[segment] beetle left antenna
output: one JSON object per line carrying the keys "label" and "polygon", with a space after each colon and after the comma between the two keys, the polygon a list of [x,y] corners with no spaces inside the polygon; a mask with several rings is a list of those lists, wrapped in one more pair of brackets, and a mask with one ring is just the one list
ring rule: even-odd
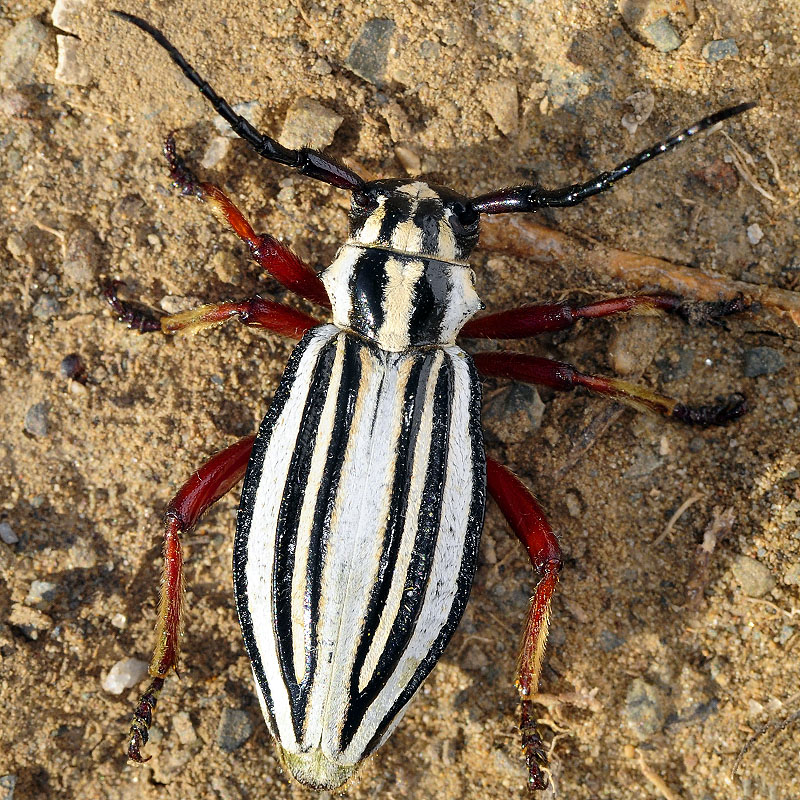
{"label": "beetle left antenna", "polygon": [[114,9],[111,13],[131,23],[151,36],[168,54],[185,75],[210,102],[218,114],[226,120],[236,134],[245,140],[260,156],[293,168],[304,175],[343,189],[358,191],[366,182],[353,171],[316,151],[305,147],[295,150],[284,147],[277,141],[259,131],[243,117],[235,112],[196,71],[162,32],[143,19],[119,10]]}
{"label": "beetle left antenna", "polygon": [[642,151],[610,171],[601,173],[589,181],[556,189],[547,189],[533,185],[525,185],[494,191],[475,198],[470,202],[470,207],[479,213],[491,214],[535,211],[540,208],[574,206],[592,196],[610,189],[617,182],[630,174],[641,165],[673,149],[692,136],[709,129],[730,118],[753,108],[758,103],[748,102],[720,110],[704,118],[677,134]]}

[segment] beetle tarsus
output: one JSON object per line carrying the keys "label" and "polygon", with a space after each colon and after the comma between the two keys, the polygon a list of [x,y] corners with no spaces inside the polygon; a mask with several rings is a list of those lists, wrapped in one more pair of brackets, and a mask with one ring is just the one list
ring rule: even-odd
{"label": "beetle tarsus", "polygon": [[724,425],[744,415],[748,410],[747,400],[741,393],[734,393],[725,400],[715,404],[699,406],[688,406],[681,404],[676,405],[671,415],[676,420],[703,428],[707,427]]}
{"label": "beetle tarsus", "polygon": [[163,314],[141,303],[134,301],[121,300],[118,295],[119,288],[124,288],[126,284],[118,279],[109,283],[104,289],[103,294],[111,307],[117,315],[119,321],[127,324],[129,328],[145,333],[150,332],[161,331],[161,319]]}
{"label": "beetle tarsus", "polygon": [[523,753],[528,771],[528,777],[527,784],[530,791],[540,791],[547,788],[548,780],[544,770],[548,767],[548,762],[546,750],[532,714],[532,701],[528,699],[521,699],[520,726]]}
{"label": "beetle tarsus", "polygon": [[173,131],[166,136],[163,147],[163,152],[170,168],[170,177],[175,188],[179,189],[182,196],[194,196],[201,200],[205,198],[205,193],[200,182],[181,156],[177,153],[175,141],[175,132]]}
{"label": "beetle tarsus", "polygon": [[684,319],[690,326],[703,326],[709,324],[719,324],[721,319],[730,315],[754,310],[753,306],[748,304],[741,293],[731,299],[706,302],[698,302],[684,301],[676,308],[676,313]]}
{"label": "beetle tarsus", "polygon": [[144,758],[141,753],[141,748],[147,744],[149,737],[149,730],[152,724],[152,714],[157,704],[158,698],[164,684],[164,678],[155,677],[145,692],[141,697],[132,717],[127,753],[129,759],[138,763],[143,763],[150,760],[150,756]]}

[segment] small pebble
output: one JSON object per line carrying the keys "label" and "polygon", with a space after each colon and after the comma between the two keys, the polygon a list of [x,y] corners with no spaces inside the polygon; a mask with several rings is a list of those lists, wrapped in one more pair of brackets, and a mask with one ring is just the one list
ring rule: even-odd
{"label": "small pebble", "polygon": [[779,644],[785,644],[793,636],[795,632],[795,627],[788,625],[783,625],[779,634],[777,638]]}
{"label": "small pebble", "polygon": [[486,86],[483,96],[483,105],[493,120],[498,129],[506,136],[512,136],[517,133],[519,123],[518,112],[518,92],[516,82],[505,79],[496,81]]}
{"label": "small pebble", "polygon": [[98,241],[94,231],[88,228],[83,227],[76,229],[69,234],[66,245],[62,265],[62,272],[70,284],[78,288],[87,289],[93,285],[100,261],[100,251]]}
{"label": "small pebble", "polygon": [[[788,585],[800,586],[800,562],[799,562],[792,565],[786,572],[783,578],[783,582]],[[0,536],[2,536],[2,531],[0,528]]]}
{"label": "small pebble", "polygon": [[763,239],[764,234],[762,229],[758,223],[753,223],[747,227],[746,232],[748,240],[751,244],[756,245]]}
{"label": "small pebble", "polygon": [[626,641],[610,631],[604,630],[600,632],[598,639],[598,643],[602,652],[610,652],[622,646]]}
{"label": "small pebble", "polygon": [[632,94],[625,98],[625,103],[632,107],[632,111],[624,115],[621,120],[622,126],[632,135],[636,132],[637,128],[647,120],[654,110],[655,100],[654,94],[648,90],[643,90]]}
{"label": "small pebble", "polygon": [[11,233],[6,240],[6,248],[14,258],[21,261],[28,253],[29,249],[25,240],[19,233]]}
{"label": "small pebble", "polygon": [[384,81],[391,41],[396,27],[394,20],[375,18],[364,23],[357,37],[353,42],[345,62],[345,66],[361,78],[377,86],[381,86]]}
{"label": "small pebble", "polygon": [[[255,127],[259,128],[259,115],[260,103],[256,100],[237,103],[232,106],[235,113],[243,117]],[[238,138],[227,121],[218,115],[213,118],[213,123],[220,134],[233,139]]]}
{"label": "small pebble", "polygon": [[48,432],[48,418],[49,404],[45,401],[36,404],[30,407],[25,415],[24,422],[24,430],[35,437],[45,437]]}
{"label": "small pebble", "polygon": [[58,34],[56,38],[58,51],[57,64],[54,75],[55,81],[63,84],[83,86],[87,85],[91,79],[91,74],[85,55],[83,42],[75,37]]}
{"label": "small pebble", "polygon": [[461,664],[465,669],[472,670],[480,670],[486,667],[489,663],[488,658],[476,644],[472,644],[468,648],[461,660]]}
{"label": "small pebble", "polygon": [[87,374],[86,367],[80,355],[75,352],[64,357],[60,363],[59,370],[61,377],[67,380],[73,380],[81,383],[85,383],[87,379]]}
{"label": "small pebble", "polygon": [[421,158],[411,149],[402,145],[395,145],[394,150],[395,156],[408,175],[418,175],[422,170]]}
{"label": "small pebble", "polygon": [[17,781],[16,775],[10,774],[0,776],[0,800],[13,800]]}
{"label": "small pebble", "polygon": [[51,607],[57,596],[59,588],[57,584],[47,581],[35,580],[31,582],[28,593],[25,600],[26,604],[43,611],[47,611]]}
{"label": "small pebble", "polygon": [[771,591],[776,582],[768,567],[755,559],[744,555],[738,555],[732,565],[732,573],[745,594],[752,597],[762,597]]}
{"label": "small pebble", "polygon": [[[219,800],[245,800],[245,796],[237,785],[231,780],[216,774],[212,776],[210,781],[211,787],[216,794]],[[318,799],[321,800],[321,795]]]}
{"label": "small pebble", "polygon": [[233,752],[244,744],[252,734],[254,727],[249,714],[245,711],[240,709],[226,708],[222,711],[217,731],[217,743],[224,752]]}
{"label": "small pebble", "polygon": [[752,378],[761,376],[774,374],[784,368],[786,363],[785,358],[781,352],[771,347],[764,346],[749,349],[744,352],[744,373],[746,377]]}
{"label": "small pebble", "polygon": [[14,532],[9,523],[5,522],[0,522],[0,538],[5,544],[12,545],[19,542],[19,538],[15,532]]}
{"label": "small pebble", "polygon": [[707,43],[702,49],[702,56],[709,62],[713,63],[729,57],[738,57],[739,51],[734,39],[725,39],[723,40],[715,40]]}
{"label": "small pebble", "polygon": [[210,263],[218,279],[223,282],[237,285],[241,283],[243,278],[243,263],[238,259],[228,250],[218,250],[211,258]]}
{"label": "small pebble", "polygon": [[118,695],[124,691],[139,684],[147,674],[148,666],[146,662],[133,658],[127,658],[116,662],[102,680],[101,685],[103,689],[111,694]]}
{"label": "small pebble", "polygon": [[666,715],[664,707],[664,701],[661,691],[644,680],[637,677],[631,684],[627,694],[624,715],[628,727],[640,741],[644,741],[657,732],[662,728]]}
{"label": "small pebble", "polygon": [[206,169],[211,169],[221,162],[227,155],[231,146],[231,139],[225,136],[216,136],[211,139],[200,162],[202,167]]}
{"label": "small pebble", "polygon": [[578,494],[571,491],[565,494],[565,502],[568,512],[572,518],[579,518],[582,514],[582,507]]}
{"label": "small pebble", "polygon": [[172,716],[172,727],[180,742],[184,745],[191,745],[195,743],[198,738],[191,720],[190,715],[186,712],[178,712]]}
{"label": "small pebble", "polygon": [[791,415],[795,413],[798,409],[798,405],[796,401],[791,397],[787,397],[781,402],[786,412]]}
{"label": "small pebble", "polygon": [[88,0],[55,0],[51,13],[51,18],[54,26],[69,33],[80,34],[78,28],[81,22],[86,19]]}
{"label": "small pebble", "polygon": [[192,296],[183,296],[165,295],[159,302],[160,308],[168,314],[174,314],[193,309],[203,304],[203,302],[200,298]]}
{"label": "small pebble", "polygon": [[331,144],[336,132],[343,121],[343,117],[315,100],[303,97],[296,100],[287,112],[279,139],[280,143],[284,146],[294,149],[307,146],[320,151]]}
{"label": "small pebble", "polygon": [[325,59],[320,57],[316,61],[311,68],[311,72],[317,75],[323,76],[331,74],[332,70],[331,66]]}
{"label": "small pebble", "polygon": [[57,299],[47,294],[42,294],[37,300],[33,307],[32,312],[33,316],[42,321],[46,321],[60,313],[61,309],[60,305]]}
{"label": "small pebble", "polygon": [[663,17],[643,28],[643,32],[655,48],[661,52],[669,52],[678,48],[682,43],[679,35],[667,17]]}
{"label": "small pebble", "polygon": [[112,626],[116,628],[121,630],[127,627],[127,619],[125,615],[121,613],[116,613],[118,614],[113,615],[110,621]]}
{"label": "small pebble", "polygon": [[45,26],[33,17],[29,17],[17,23],[8,34],[0,50],[0,86],[9,87],[14,87],[34,83],[34,64],[41,48],[45,43],[48,35]]}

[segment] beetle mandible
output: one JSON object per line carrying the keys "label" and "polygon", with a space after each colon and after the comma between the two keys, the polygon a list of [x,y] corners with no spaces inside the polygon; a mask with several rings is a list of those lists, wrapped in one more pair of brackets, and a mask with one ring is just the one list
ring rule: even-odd
{"label": "beetle mandible", "polygon": [[485,455],[480,420],[480,375],[509,378],[564,391],[579,387],[681,422],[703,426],[724,424],[745,412],[745,398],[737,394],[717,405],[690,406],[618,379],[582,373],[567,363],[511,352],[483,352],[471,357],[456,344],[457,337],[517,339],[569,328],[578,321],[628,312],[675,313],[693,321],[709,321],[745,309],[742,298],[700,304],[661,294],[614,298],[579,307],[562,304],[528,306],[471,319],[482,308],[467,259],[478,241],[480,214],[532,212],[540,208],[571,206],[604,191],[642,165],[694,135],[753,107],[747,102],[717,112],[588,181],[554,190],[526,184],[470,198],[443,186],[408,179],[366,181],[353,170],[310,148],[289,149],[254,128],[208,85],[160,31],[136,15],[113,12],[152,36],[237,134],[260,155],[352,194],[349,237],[320,277],[273,237],[258,234],[219,188],[197,180],[168,137],[164,149],[176,187],[203,200],[247,244],[254,260],[289,290],[331,312],[332,324],[259,296],[164,316],[118,297],[116,282],[105,293],[120,319],[142,332],[199,331],[235,317],[244,324],[299,339],[259,431],[215,455],[191,477],[167,507],[164,545],[164,569],[151,683],[135,709],[128,745],[128,757],[139,762],[165,676],[178,664],[183,583],[181,537],[214,502],[244,478],[234,547],[233,568],[237,610],[263,714],[287,771],[300,782],[319,789],[338,789],[389,736],[417,689],[439,659],[464,611],[475,570],[487,489],[520,539],[540,576],[530,606],[517,667],[522,742],[532,790],[546,787],[547,754],[532,715],[561,558],[558,542],[536,500],[511,471]]}

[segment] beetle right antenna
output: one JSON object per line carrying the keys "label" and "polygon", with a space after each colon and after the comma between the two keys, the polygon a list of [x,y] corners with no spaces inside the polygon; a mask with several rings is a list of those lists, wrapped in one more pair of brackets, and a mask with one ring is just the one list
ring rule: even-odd
{"label": "beetle right antenna", "polygon": [[111,13],[131,23],[151,36],[168,54],[185,75],[210,102],[218,114],[230,125],[234,132],[248,143],[258,155],[295,169],[302,174],[342,189],[358,190],[365,184],[364,180],[353,171],[316,151],[305,147],[295,150],[284,147],[274,139],[260,132],[248,121],[232,109],[228,102],[221,98],[187,61],[177,48],[171,43],[161,31],[140,17],[114,9]]}

